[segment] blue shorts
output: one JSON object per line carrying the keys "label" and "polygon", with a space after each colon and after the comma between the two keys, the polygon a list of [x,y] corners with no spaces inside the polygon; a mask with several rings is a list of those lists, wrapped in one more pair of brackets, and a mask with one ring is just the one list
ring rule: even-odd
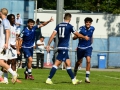
{"label": "blue shorts", "polygon": [[57,60],[62,61],[64,61],[65,63],[66,59],[69,59],[68,50],[58,50]]}
{"label": "blue shorts", "polygon": [[24,52],[24,57],[26,58],[33,57],[33,47],[29,48],[22,48],[23,54]]}
{"label": "blue shorts", "polygon": [[90,56],[91,58],[92,53],[92,49],[94,48],[90,47],[86,49],[83,49],[77,48],[77,60],[79,60],[83,58],[84,57]]}

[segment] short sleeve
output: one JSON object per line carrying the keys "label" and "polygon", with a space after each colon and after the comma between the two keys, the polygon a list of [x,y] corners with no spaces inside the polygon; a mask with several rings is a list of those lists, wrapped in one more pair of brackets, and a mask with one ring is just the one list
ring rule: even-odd
{"label": "short sleeve", "polygon": [[75,33],[76,31],[75,27],[73,25],[72,27],[72,33]]}
{"label": "short sleeve", "polygon": [[40,40],[37,40],[37,44],[40,44],[39,41]]}
{"label": "short sleeve", "polygon": [[25,31],[23,29],[19,36],[20,38],[24,38],[23,37],[25,33]]}
{"label": "short sleeve", "polygon": [[58,32],[59,28],[59,25],[57,25],[54,30],[54,31]]}
{"label": "short sleeve", "polygon": [[82,30],[82,27],[80,27],[78,31],[80,34]]}
{"label": "short sleeve", "polygon": [[35,30],[39,28],[39,25],[37,25],[33,27],[33,30]]}
{"label": "short sleeve", "polygon": [[3,22],[3,26],[5,30],[9,29],[10,31],[10,24],[8,20],[4,20]]}

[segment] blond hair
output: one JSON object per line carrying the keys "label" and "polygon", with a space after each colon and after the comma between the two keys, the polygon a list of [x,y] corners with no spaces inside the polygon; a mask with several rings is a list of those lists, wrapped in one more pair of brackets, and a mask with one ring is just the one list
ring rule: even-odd
{"label": "blond hair", "polygon": [[7,16],[8,12],[9,11],[5,8],[2,8],[1,11],[2,14],[6,16]]}

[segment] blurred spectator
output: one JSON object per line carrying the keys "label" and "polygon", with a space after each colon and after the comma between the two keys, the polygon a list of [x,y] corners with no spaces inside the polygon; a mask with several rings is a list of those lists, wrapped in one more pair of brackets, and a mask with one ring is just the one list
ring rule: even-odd
{"label": "blurred spectator", "polygon": [[36,53],[37,57],[37,68],[39,68],[39,61],[41,64],[41,68],[43,68],[44,60],[44,50],[46,47],[44,40],[44,37],[42,35],[39,40],[37,42],[37,49]]}
{"label": "blurred spectator", "polygon": [[[37,28],[36,31],[35,41],[40,40],[38,39],[42,36],[41,29],[42,28]],[[40,20],[38,18],[36,21],[36,25],[40,25]]]}
{"label": "blurred spectator", "polygon": [[16,20],[15,19],[15,23],[17,28],[16,30],[17,34],[20,34],[21,30],[21,26],[23,23],[21,17],[20,19],[20,14],[18,12]]}

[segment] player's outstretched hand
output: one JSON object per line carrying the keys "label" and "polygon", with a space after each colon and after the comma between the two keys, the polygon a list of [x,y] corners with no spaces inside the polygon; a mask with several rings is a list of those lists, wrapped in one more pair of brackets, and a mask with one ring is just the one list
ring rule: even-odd
{"label": "player's outstretched hand", "polygon": [[88,42],[89,38],[88,36],[87,36],[85,36],[85,40],[87,40]]}
{"label": "player's outstretched hand", "polygon": [[50,46],[46,46],[46,49],[48,53],[50,50]]}
{"label": "player's outstretched hand", "polygon": [[49,21],[51,22],[55,20],[51,17]]}

